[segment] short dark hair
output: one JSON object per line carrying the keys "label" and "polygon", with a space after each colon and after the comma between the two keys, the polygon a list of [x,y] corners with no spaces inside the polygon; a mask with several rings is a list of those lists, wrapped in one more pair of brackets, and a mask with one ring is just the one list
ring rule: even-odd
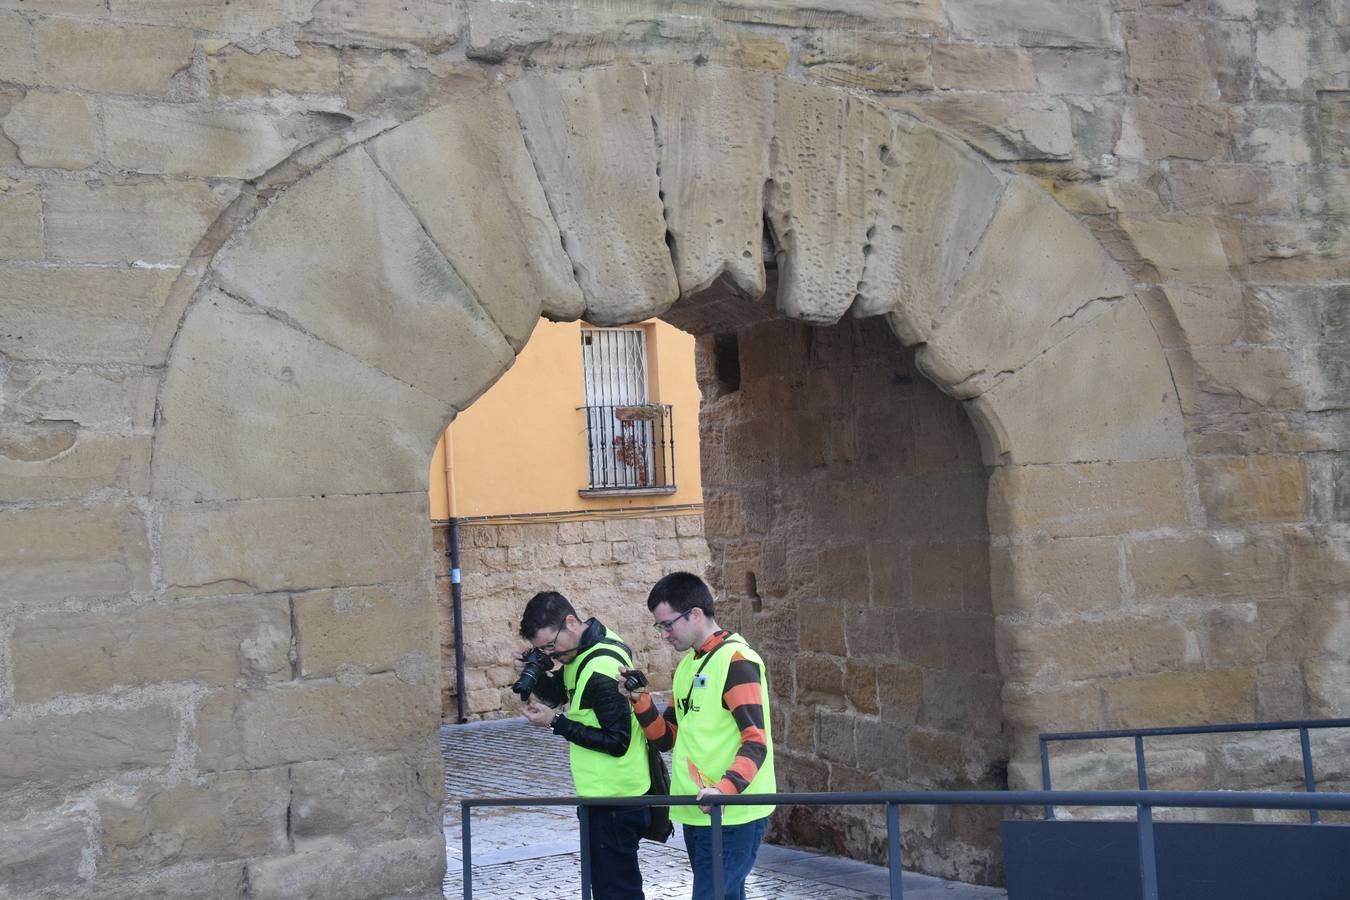
{"label": "short dark hair", "polygon": [[539,631],[545,628],[562,628],[568,615],[576,617],[576,611],[567,599],[561,594],[555,591],[546,591],[538,593],[528,601],[520,622],[519,633],[525,640],[532,640]]}
{"label": "short dark hair", "polygon": [[712,593],[703,580],[694,574],[686,572],[673,572],[659,579],[649,593],[647,604],[649,611],[654,611],[657,606],[664,603],[677,613],[684,614],[695,608],[700,609],[708,618],[714,618],[715,605]]}

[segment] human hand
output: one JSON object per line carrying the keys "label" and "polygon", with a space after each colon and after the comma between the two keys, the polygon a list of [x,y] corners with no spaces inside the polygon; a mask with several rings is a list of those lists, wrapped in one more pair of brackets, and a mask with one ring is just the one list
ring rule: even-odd
{"label": "human hand", "polygon": [[643,675],[641,685],[630,689],[626,686],[627,676],[633,673],[641,675],[640,670],[624,666],[620,666],[618,670],[619,677],[617,686],[619,693],[632,703],[642,694],[649,692],[645,677]]}
{"label": "human hand", "polygon": [[[699,789],[696,795],[697,800],[710,795],[720,795],[724,793],[715,786],[706,786]],[[700,810],[707,814],[711,814],[711,806],[699,804]]]}
{"label": "human hand", "polygon": [[556,714],[554,710],[533,700],[525,704],[523,711],[525,717],[532,725],[540,727],[549,727]]}
{"label": "human hand", "polygon": [[531,648],[527,648],[512,655],[512,662],[513,668],[517,677],[523,672],[525,664],[525,658]]}

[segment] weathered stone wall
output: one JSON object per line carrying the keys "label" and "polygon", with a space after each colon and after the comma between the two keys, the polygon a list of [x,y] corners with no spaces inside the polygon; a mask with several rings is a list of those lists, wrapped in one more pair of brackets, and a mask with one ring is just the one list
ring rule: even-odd
{"label": "weathered stone wall", "polygon": [[[467,719],[483,719],[520,715],[520,699],[509,690],[515,679],[509,656],[525,646],[518,635],[519,620],[527,600],[541,590],[557,590],[569,599],[582,617],[595,616],[620,635],[633,650],[635,663],[650,675],[656,690],[668,689],[676,660],[671,648],[653,631],[646,605],[647,593],[658,578],[671,571],[706,572],[709,558],[701,514],[663,515],[553,522],[469,521],[460,526]],[[445,552],[448,528],[439,522],[433,528],[437,557],[437,591],[440,611],[442,716],[448,721],[456,721],[458,709],[449,560]]]}
{"label": "weathered stone wall", "polygon": [[[0,867],[8,893],[36,897],[433,897],[444,860],[435,815],[436,609],[424,494],[431,440],[508,365],[540,314],[612,324],[663,313],[713,332],[779,315],[826,325],[846,313],[885,316],[930,380],[966,405],[989,466],[990,581],[1013,785],[1035,784],[1035,732],[1045,729],[1350,713],[1350,316],[1346,316],[1350,13],[1331,0],[842,0],[827,10],[798,0],[739,0],[694,4],[476,0],[164,2],[160,0],[0,0],[0,747]],[[748,301],[769,285],[761,259],[766,219],[777,261],[777,304]],[[357,779],[387,806],[326,803],[342,779]],[[1082,751],[1064,769],[1100,783],[1116,764]]]}
{"label": "weathered stone wall", "polygon": [[[740,388],[730,392],[718,379],[710,338],[699,341],[706,518],[721,625],[741,631],[769,662],[781,789],[793,791],[1005,788],[1008,746],[1002,711],[989,578],[988,478],[975,433],[962,406],[923,378],[886,324],[873,318],[820,329],[779,321],[743,330],[738,337]],[[999,870],[995,815],[914,808],[905,810],[904,841],[910,863],[945,875],[988,880]],[[780,839],[885,862],[886,818],[876,809],[803,807],[779,812],[774,831]]]}

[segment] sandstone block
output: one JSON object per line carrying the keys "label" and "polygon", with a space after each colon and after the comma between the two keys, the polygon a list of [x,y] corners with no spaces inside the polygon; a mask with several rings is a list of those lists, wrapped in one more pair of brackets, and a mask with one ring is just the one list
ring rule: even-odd
{"label": "sandstone block", "polygon": [[74,94],[30,91],[4,116],[2,126],[5,135],[17,145],[20,159],[27,165],[35,167],[70,169],[83,169],[95,163],[99,156],[99,139],[94,110],[88,98]]}
{"label": "sandstone block", "polygon": [[437,830],[444,795],[442,761],[438,748],[428,745],[426,752],[410,756],[398,755],[366,759],[304,763],[291,768],[291,827],[298,849],[304,852],[347,844],[358,845],[425,835]]}
{"label": "sandstone block", "polygon": [[[411,385],[460,409],[468,405],[514,358],[491,314],[498,304],[485,305],[463,281],[459,272],[438,250],[418,220],[363,149],[348,152],[295,186],[262,215],[216,266],[226,289],[263,307],[279,311],[322,340]],[[500,304],[504,319],[515,326],[524,316],[515,306],[523,297]],[[304,252],[310,264],[299,269],[292,264],[295,253]],[[429,329],[443,338],[432,343],[421,339]]]}
{"label": "sandstone block", "polygon": [[88,831],[90,823],[83,810],[62,809],[35,813],[15,822],[7,822],[0,832],[0,889],[15,896],[34,896],[43,889],[73,891],[82,880],[80,865],[89,842]]}
{"label": "sandstone block", "polygon": [[1069,107],[1061,100],[1030,95],[955,94],[929,99],[889,101],[889,106],[936,122],[955,132],[978,149],[997,161],[1070,159],[1074,151],[1074,137]]}
{"label": "sandstone block", "polygon": [[71,714],[51,714],[30,718],[9,718],[0,723],[0,737],[7,751],[0,758],[0,787],[8,792],[24,786],[86,782],[121,772],[167,765],[175,752],[178,717],[168,709],[156,706],[137,709],[93,709]]}
{"label": "sandstone block", "polygon": [[[5,310],[5,333],[0,335],[0,351],[17,360],[54,360],[66,362],[128,363],[156,364],[162,361],[166,347],[151,338],[156,321],[165,304],[178,271],[170,269],[79,269],[44,268],[6,271],[0,281],[0,309]],[[100,298],[96,305],[87,303],[91,295]]]}
{"label": "sandstone block", "polygon": [[930,49],[927,41],[887,33],[843,32],[830,30],[811,35],[802,43],[801,60],[807,75],[814,80],[830,86],[877,91],[904,91],[930,89],[934,86],[934,65],[930,67]]}
{"label": "sandstone block", "polygon": [[837,660],[829,657],[810,655],[800,655],[794,661],[793,666],[795,690],[793,694],[794,702],[802,706],[815,706],[842,709],[846,707],[842,668]]}
{"label": "sandstone block", "polygon": [[1350,92],[1342,91],[1319,93],[1317,128],[1326,151],[1326,162],[1335,165],[1350,165],[1350,148],[1347,144],[1347,140],[1350,136]]}
{"label": "sandstone block", "polygon": [[219,593],[221,588],[254,585],[261,592],[396,582],[421,578],[430,584],[429,539],[426,526],[425,490],[408,494],[398,494],[202,504],[173,504],[165,508],[160,529],[164,583],[183,592]]}
{"label": "sandstone block", "polygon": [[1199,23],[1178,21],[1174,18],[1157,15],[1139,15],[1125,18],[1125,44],[1128,61],[1128,73],[1140,95],[1161,97],[1171,100],[1200,100],[1218,98],[1218,87],[1208,65],[1204,33]]}
{"label": "sandstone block", "polygon": [[1009,682],[1003,693],[1003,706],[1009,722],[1033,734],[1038,732],[1100,729],[1104,727],[1104,711],[1100,687],[1094,684],[1038,690],[1021,683]]}
{"label": "sandstone block", "polygon": [[234,772],[206,778],[204,784],[142,788],[129,798],[101,798],[98,803],[102,832],[98,868],[101,873],[129,873],[162,867],[179,861],[225,859],[268,855],[285,851],[290,784],[284,768],[252,772]]}
{"label": "sandstone block", "polygon": [[0,259],[35,259],[42,257],[42,202],[37,182],[22,182],[0,177]]}
{"label": "sandstone block", "polygon": [[258,33],[286,25],[284,6],[272,0],[231,0],[227,3],[212,2],[212,0],[109,0],[110,12],[115,19],[161,25],[174,25],[204,31]]}
{"label": "sandstone block", "polygon": [[407,685],[391,674],[361,680],[351,685],[332,681],[307,681],[242,692],[226,691],[210,695],[197,712],[194,736],[198,766],[207,771],[266,767],[334,757],[340,754],[406,749],[420,744],[438,722],[439,700],[435,686]]}
{"label": "sandstone block", "polygon": [[1221,283],[1231,277],[1229,263],[1219,232],[1210,218],[1198,216],[1175,217],[1123,215],[1118,217],[1119,224],[1142,259],[1153,265],[1163,280],[1178,280],[1207,283]]}
{"label": "sandstone block", "polygon": [[1011,7],[997,0],[948,0],[946,7],[955,37],[1005,44],[1015,43],[1031,46],[1072,47],[1080,45],[1109,47],[1113,44],[1109,12],[1098,4],[1083,4],[1067,0],[1049,0],[1029,6]]}
{"label": "sandstone block", "polygon": [[996,211],[1004,189],[1004,179],[968,148],[934,129],[898,121],[889,148],[887,202],[880,207],[855,314],[872,315],[890,311],[890,325],[905,344],[927,341],[942,313],[954,298],[956,284]]}
{"label": "sandstone block", "polygon": [[896,779],[908,777],[910,770],[906,739],[907,729],[897,723],[860,717],[856,726],[857,765],[865,771]]}
{"label": "sandstone block", "polygon": [[116,166],[141,173],[248,179],[257,177],[288,156],[302,142],[294,127],[275,115],[251,111],[231,111],[213,107],[184,104],[145,104],[128,100],[105,100],[102,104],[104,111],[107,159]]}
{"label": "sandstone block", "polygon": [[1247,670],[1227,670],[1204,672],[1170,672],[1121,678],[1103,684],[1101,688],[1107,711],[1107,728],[1179,725],[1200,722],[1232,722],[1251,721],[1254,712],[1253,675]]}
{"label": "sandstone block", "polygon": [[[160,396],[162,415],[156,446],[153,477],[156,495],[176,499],[224,499],[426,489],[427,436],[438,434],[451,412],[446,404],[257,309],[217,292],[203,299],[187,314],[176,343],[176,354]],[[218,406],[223,397],[240,398],[224,412]],[[348,319],[334,317],[335,327],[344,328]]]}
{"label": "sandstone block", "polygon": [[1314,161],[1313,146],[1317,140],[1316,131],[1309,124],[1301,107],[1285,105],[1253,105],[1235,108],[1232,119],[1234,138],[1234,156],[1237,161],[1270,165],[1307,164]]}
{"label": "sandstone block", "polygon": [[229,684],[238,680],[257,681],[290,678],[290,626],[288,606],[283,598],[215,598],[79,613],[46,613],[17,622],[12,653],[15,700],[26,703],[43,702],[65,694],[94,693],[114,687],[135,687],[162,682],[189,682],[203,684]]}
{"label": "sandstone block", "polygon": [[651,102],[656,133],[666,226],[671,240],[671,255],[683,298],[708,290],[720,277],[748,299],[758,299],[766,289],[762,249],[764,183],[768,173],[774,83],[769,77],[720,68],[675,66],[657,68],[652,74]]}
{"label": "sandstone block", "polygon": [[1101,613],[1117,609],[1123,600],[1123,589],[1119,575],[1121,548],[1118,540],[1109,539],[1065,539],[989,548],[993,606],[996,613],[1025,612],[1039,621],[1059,615],[1084,612]]}
{"label": "sandstone block", "polygon": [[818,707],[815,712],[815,726],[814,746],[817,756],[832,763],[841,764],[850,766],[856,764],[857,752],[855,741],[855,730],[859,720],[853,713],[837,712]]}
{"label": "sandstone block", "polygon": [[238,195],[235,186],[212,187],[204,182],[90,178],[82,181],[55,181],[48,185],[46,219],[49,254],[79,261],[134,261],[161,264],[183,264],[212,223]]}
{"label": "sandstone block", "polygon": [[335,676],[341,667],[352,666],[372,672],[393,670],[403,657],[413,653],[435,659],[437,651],[430,641],[436,635],[432,623],[435,611],[426,595],[415,586],[401,588],[367,587],[302,593],[293,599],[300,672],[303,677]]}
{"label": "sandstone block", "polygon": [[879,32],[894,32],[913,31],[928,33],[945,25],[941,4],[935,0],[842,0],[825,8],[811,0],[724,0],[717,5],[717,15],[730,21],[793,27],[853,27],[866,26],[867,30]]}
{"label": "sandstone block", "polygon": [[844,680],[845,692],[850,708],[864,715],[876,715],[880,713],[877,676],[877,667],[870,663],[846,660]]}
{"label": "sandstone block", "polygon": [[1008,91],[1031,92],[1036,90],[1036,73],[1029,52],[1019,48],[990,46],[975,44],[934,45],[932,52],[933,86],[942,90]]}
{"label": "sandstone block", "polygon": [[1092,463],[1063,466],[1007,466],[996,469],[989,484],[989,522],[992,535],[1043,534],[1052,537],[1095,537],[1186,525],[1184,494],[1185,475],[1179,461]]}
{"label": "sandstone block", "polygon": [[1257,85],[1265,94],[1299,94],[1313,73],[1312,53],[1315,45],[1306,28],[1290,24],[1257,29],[1255,37],[1255,72]]}
{"label": "sandstone block", "polygon": [[1271,538],[1224,534],[1175,537],[1131,543],[1126,556],[1136,600],[1159,600],[1183,597],[1223,598],[1262,600],[1279,598],[1283,592],[1284,552],[1280,541]]}
{"label": "sandstone block", "polygon": [[371,144],[374,159],[407,201],[428,233],[516,350],[523,346],[542,310],[553,318],[576,318],[583,310],[583,300],[516,121],[506,93],[495,90],[464,98],[405,125]]}
{"label": "sandstone block", "polygon": [[84,428],[98,431],[125,432],[148,427],[153,417],[157,378],[146,370],[133,367],[70,366],[45,363],[11,363],[0,388],[4,395],[6,410],[18,421],[73,422]]}
{"label": "sandstone block", "polygon": [[1053,96],[1088,95],[1100,96],[1120,93],[1123,89],[1122,62],[1115,52],[1074,49],[1034,49],[1030,51],[1039,91]]}
{"label": "sandstone block", "polygon": [[894,609],[864,609],[854,608],[844,610],[846,640],[850,657],[893,656],[897,649],[896,635],[898,619]]}
{"label": "sandstone block", "polygon": [[407,2],[387,0],[319,0],[307,8],[301,21],[306,33],[333,39],[345,43],[370,43],[381,45],[410,43],[431,51],[440,51],[457,43],[465,22],[463,7],[452,0],[414,0]]}
{"label": "sandstone block", "polygon": [[1178,104],[1165,101],[1140,98],[1126,103],[1121,136],[1116,148],[1116,154],[1127,159],[1168,159],[1175,158],[1207,161],[1226,156],[1231,146],[1231,131],[1227,110],[1217,105],[1204,103]]}
{"label": "sandstone block", "polygon": [[1035,623],[1001,624],[1000,651],[1001,672],[1007,677],[1022,682],[1051,686],[1065,682],[1175,670],[1189,662],[1188,632],[1180,623],[1155,617],[1130,616],[1113,619],[1095,619],[1055,625],[1044,625]]}
{"label": "sandstone block", "polygon": [[[37,80],[42,84],[160,97],[169,91],[172,77],[190,65],[195,44],[191,30],[115,24],[50,17],[35,24],[37,55]],[[136,47],[136,53],[125,53],[124,47]]]}
{"label": "sandstone block", "polygon": [[1304,518],[1307,499],[1307,475],[1304,460],[1293,456],[1254,455],[1240,458],[1204,458],[1197,461],[1196,470],[1201,499],[1212,521],[1223,524],[1294,522]]}
{"label": "sandstone block", "polygon": [[404,51],[386,51],[357,47],[347,47],[342,50],[340,64],[342,91],[348,109],[366,115],[405,121],[413,119],[431,109],[463,96],[466,90],[481,89],[488,86],[484,74],[469,64],[452,62],[440,57],[419,56],[414,60]]}
{"label": "sandstone block", "polygon": [[310,44],[298,46],[295,57],[268,49],[252,53],[234,44],[221,44],[218,48],[208,47],[207,64],[211,96],[217,98],[241,99],[287,94],[337,95],[340,91],[339,51],[334,48]]}
{"label": "sandstone block", "polygon": [[249,882],[252,896],[258,900],[366,900],[373,897],[438,895],[446,866],[444,838],[438,834],[353,848],[343,848],[277,857],[249,864]]}
{"label": "sandstone block", "polygon": [[80,429],[72,423],[42,420],[34,424],[0,426],[0,495],[12,500],[57,500],[83,498],[97,491],[110,488],[142,494],[148,487],[150,440],[146,435],[107,434]]}
{"label": "sandstone block", "polygon": [[[1185,455],[1181,410],[1170,370],[1146,313],[1134,298],[1126,299],[989,388],[971,403],[973,416],[984,428],[986,462],[1038,463],[1179,458]],[[1128,393],[1115,388],[1126,382],[1133,386]]]}
{"label": "sandstone block", "polygon": [[788,317],[815,324],[832,324],[849,309],[857,296],[864,274],[869,236],[885,194],[882,183],[884,151],[892,139],[893,128],[884,111],[859,97],[779,80],[773,147],[764,207],[779,256],[778,310]]}
{"label": "sandstone block", "polygon": [[678,296],[678,283],[664,239],[666,231],[656,170],[658,162],[643,74],[636,67],[622,66],[609,69],[531,77],[513,83],[509,90],[528,147],[586,303],[586,320],[599,325],[636,321],[665,311]]}
{"label": "sandstone block", "polygon": [[113,597],[149,588],[150,556],[145,524],[138,511],[129,506],[53,507],[0,511],[0,564],[6,572],[5,603],[22,605],[89,597]]}
{"label": "sandstone block", "polygon": [[1000,372],[1015,371],[1053,345],[1108,311],[1110,305],[1099,300],[1129,295],[1128,280],[1086,229],[1043,192],[1028,183],[1015,180],[1009,187],[957,287],[954,299],[916,359],[923,371],[957,397],[972,397],[990,388]]}
{"label": "sandstone block", "polygon": [[35,81],[35,64],[33,52],[33,30],[30,20],[15,13],[7,12],[0,12],[0,81],[30,84]]}
{"label": "sandstone block", "polygon": [[1240,236],[1241,246],[1233,248],[1232,255],[1239,259],[1245,251],[1247,262],[1244,274],[1249,281],[1268,283],[1293,282],[1299,283],[1340,282],[1350,277],[1350,236],[1339,230],[1324,228],[1312,221],[1266,220],[1242,222]]}

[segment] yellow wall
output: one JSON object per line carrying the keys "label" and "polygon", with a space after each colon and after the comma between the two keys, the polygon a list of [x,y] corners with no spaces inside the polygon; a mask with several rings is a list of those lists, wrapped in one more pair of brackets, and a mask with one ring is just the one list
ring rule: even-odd
{"label": "yellow wall", "polygon": [[[588,486],[588,450],[583,406],[584,392],[580,322],[556,323],[541,320],[512,368],[493,387],[456,418],[437,447],[431,465],[431,519],[587,510],[599,511],[702,503],[698,435],[699,393],[694,375],[694,337],[656,319],[636,326],[647,330],[649,400],[673,406],[676,494],[586,498],[577,493]],[[447,488],[446,446],[448,445],[453,496]]]}

